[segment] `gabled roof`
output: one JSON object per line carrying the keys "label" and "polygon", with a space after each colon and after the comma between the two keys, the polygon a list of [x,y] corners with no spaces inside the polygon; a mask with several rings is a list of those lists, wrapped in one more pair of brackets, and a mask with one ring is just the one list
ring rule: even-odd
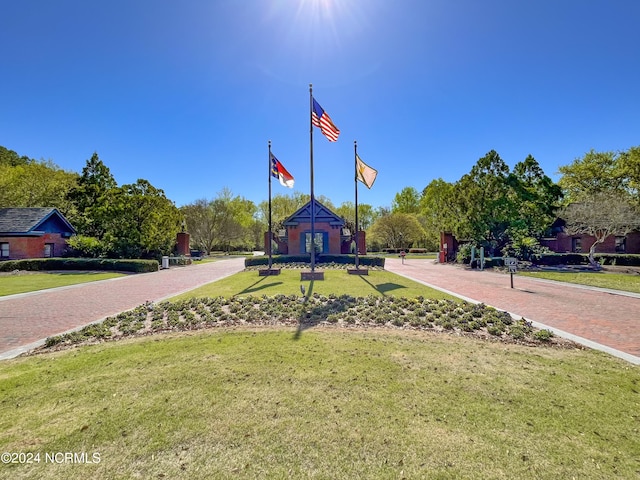
{"label": "gabled roof", "polygon": [[[339,227],[344,226],[344,220],[321,203],[314,199],[315,213],[315,223],[328,223],[333,226]],[[311,203],[310,201],[294,213],[284,221],[284,226],[295,226],[301,223],[311,223]]]}
{"label": "gabled roof", "polygon": [[45,224],[51,224],[55,222],[62,230],[71,233],[75,233],[75,230],[62,214],[55,208],[2,208],[0,211],[0,234],[31,234],[43,231]]}

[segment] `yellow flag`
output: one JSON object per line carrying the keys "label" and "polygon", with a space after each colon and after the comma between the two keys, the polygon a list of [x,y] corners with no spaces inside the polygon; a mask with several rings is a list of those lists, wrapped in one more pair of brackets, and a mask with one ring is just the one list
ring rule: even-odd
{"label": "yellow flag", "polygon": [[378,172],[363,162],[356,153],[357,175],[357,179],[364,184],[370,189],[375,181]]}

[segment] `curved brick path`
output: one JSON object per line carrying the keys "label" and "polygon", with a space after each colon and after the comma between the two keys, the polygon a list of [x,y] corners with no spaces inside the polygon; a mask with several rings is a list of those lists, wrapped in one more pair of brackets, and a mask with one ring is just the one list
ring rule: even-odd
{"label": "curved brick path", "polygon": [[[436,264],[430,260],[407,259],[403,265],[400,259],[386,258],[386,269],[472,301],[479,301],[524,317],[539,327],[547,328],[592,347],[603,350],[636,364],[640,364],[640,295],[625,295],[514,275],[514,289],[510,289],[509,275],[485,271],[467,270],[453,266]],[[62,288],[0,298],[0,359],[10,358],[42,344],[45,338],[81,327],[87,324],[135,307],[147,301],[158,301],[243,270],[243,257],[215,262],[187,267],[175,267],[155,273],[144,274]]]}
{"label": "curved brick path", "polygon": [[12,296],[0,297],[0,359],[10,358],[42,344],[47,337],[66,332],[130,309],[149,301],[158,301],[241,271],[244,267],[244,257],[184,267],[176,267],[152,273],[134,275],[108,280]]}
{"label": "curved brick path", "polygon": [[640,364],[640,295],[590,288],[514,275],[514,288],[511,289],[509,275],[490,271],[468,270],[456,266],[437,264],[430,260],[407,259],[404,264],[398,259],[386,258],[385,269],[473,301],[479,301],[533,321],[535,326],[549,329],[561,335],[598,349],[603,350],[636,364]]}

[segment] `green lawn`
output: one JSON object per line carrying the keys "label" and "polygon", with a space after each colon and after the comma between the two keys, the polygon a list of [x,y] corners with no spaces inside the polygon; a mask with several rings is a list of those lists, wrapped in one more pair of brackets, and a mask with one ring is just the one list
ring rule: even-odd
{"label": "green lawn", "polygon": [[282,269],[280,275],[259,277],[257,270],[245,271],[193,290],[172,299],[179,300],[196,297],[211,297],[222,296],[226,297],[251,295],[258,296],[264,295],[271,296],[279,294],[286,295],[301,295],[300,285],[304,285],[306,295],[315,293],[326,295],[333,293],[339,295],[345,294],[360,297],[364,297],[371,294],[410,297],[422,296],[426,298],[459,300],[457,298],[392,273],[380,270],[371,270],[367,276],[349,275],[346,270],[339,269],[333,270],[325,270],[325,280],[312,282],[300,280],[301,270],[293,269]]}
{"label": "green lawn", "polygon": [[[14,452],[32,463],[0,463],[0,478],[65,480],[143,478],[226,479],[285,478],[378,479],[403,478],[466,479],[508,479],[637,478],[640,471],[640,368],[592,350],[539,348],[470,339],[458,336],[401,331],[375,331],[313,328],[296,337],[294,328],[221,330],[140,338],[0,362],[0,452]],[[67,452],[75,453],[79,464],[50,461]]]}
{"label": "green lawn", "polygon": [[637,293],[640,293],[640,275],[636,275],[609,273],[599,272],[601,273],[581,272],[524,272],[518,272],[518,275],[528,276],[532,277],[591,286]]}
{"label": "green lawn", "polygon": [[65,272],[61,273],[32,273],[0,276],[0,296],[9,295],[77,284],[120,277],[125,275],[124,274],[109,272],[79,273],[75,272]]}

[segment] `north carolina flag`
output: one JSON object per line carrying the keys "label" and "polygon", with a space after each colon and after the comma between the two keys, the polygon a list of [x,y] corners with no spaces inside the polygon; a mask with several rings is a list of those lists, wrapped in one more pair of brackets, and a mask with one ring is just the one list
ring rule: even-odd
{"label": "north carolina flag", "polygon": [[363,162],[356,153],[356,161],[357,179],[364,184],[370,189],[375,181],[377,174],[377,170],[373,169]]}
{"label": "north carolina flag", "polygon": [[329,141],[333,142],[337,141],[340,131],[333,123],[329,116],[316,101],[313,97],[312,99],[312,112],[311,119],[313,125],[320,128],[322,132]]}
{"label": "north carolina flag", "polygon": [[270,152],[271,166],[271,175],[279,180],[281,185],[289,188],[293,188],[294,184],[294,178],[284,167],[274,155]]}

